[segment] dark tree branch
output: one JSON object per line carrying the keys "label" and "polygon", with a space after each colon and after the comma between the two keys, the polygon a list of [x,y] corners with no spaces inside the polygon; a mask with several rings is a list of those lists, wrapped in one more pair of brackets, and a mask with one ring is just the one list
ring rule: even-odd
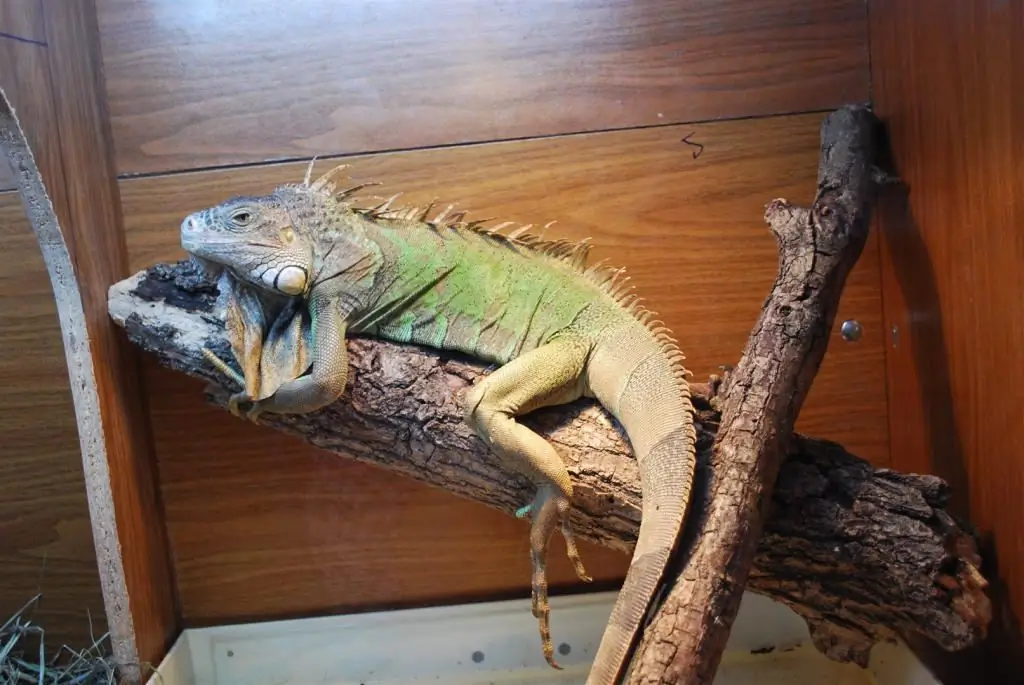
{"label": "dark tree branch", "polygon": [[[985,598],[975,580],[978,561],[973,540],[945,513],[946,485],[935,477],[905,475],[873,468],[835,444],[798,436],[792,442],[774,494],[774,510],[756,553],[749,589],[790,605],[808,620],[816,635],[836,635],[840,642],[822,647],[834,658],[847,659],[872,643],[898,634],[919,633],[951,650],[975,643],[987,623]],[[290,417],[266,415],[260,421],[327,450],[398,472],[510,514],[533,497],[528,483],[503,467],[462,422],[461,393],[486,373],[479,364],[415,347],[365,340],[349,342],[351,377],[342,400],[314,414]],[[629,554],[638,531],[640,494],[636,463],[622,430],[597,404],[583,400],[567,406],[536,411],[525,421],[556,444],[576,481],[574,523],[582,537]],[[211,381],[208,398],[223,408],[233,387],[204,359],[199,348],[205,344],[224,359],[231,359],[221,324],[211,313],[217,289],[184,263],[155,266],[113,286],[108,300],[111,316],[137,345],[155,355],[168,368]],[[711,445],[719,432],[720,414],[713,405],[718,402],[720,383],[695,385],[699,441],[698,481],[707,481]]]}
{"label": "dark tree branch", "polygon": [[[868,235],[869,215],[881,175],[875,171],[877,120],[867,108],[853,105],[831,113],[822,124],[817,192],[810,208],[797,207],[782,199],[769,203],[764,217],[777,241],[779,253],[778,275],[742,355],[719,399],[723,418],[711,453],[708,492],[700,506],[695,506],[680,546],[681,571],[640,644],[630,684],[710,685],[718,668],[762,534],[779,469],[788,450],[792,429],[824,356],[846,278],[860,256]],[[832,656],[863,662],[871,644],[837,622],[827,625],[811,622],[816,645]]]}

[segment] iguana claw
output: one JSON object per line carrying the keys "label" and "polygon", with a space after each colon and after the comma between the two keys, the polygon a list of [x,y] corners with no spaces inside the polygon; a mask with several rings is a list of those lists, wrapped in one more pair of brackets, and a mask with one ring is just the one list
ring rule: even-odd
{"label": "iguana claw", "polygon": [[228,399],[227,407],[230,413],[237,418],[242,418],[243,413],[239,406],[239,405],[250,401],[248,394],[243,391],[234,394]]}
{"label": "iguana claw", "polygon": [[254,423],[258,423],[258,417],[262,414],[264,410],[259,401],[255,401],[257,402],[253,402],[252,407],[246,412],[245,417],[249,420]]}

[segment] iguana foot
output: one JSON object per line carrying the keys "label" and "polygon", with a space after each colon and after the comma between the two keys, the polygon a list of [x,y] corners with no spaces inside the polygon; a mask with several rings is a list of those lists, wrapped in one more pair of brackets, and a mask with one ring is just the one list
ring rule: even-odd
{"label": "iguana foot", "polygon": [[266,410],[260,401],[254,401],[249,410],[245,412],[245,417],[250,421],[254,423],[258,423],[258,417]]}
{"label": "iguana foot", "polygon": [[569,498],[563,493],[549,486],[542,486],[538,491],[533,503],[522,508],[534,513],[530,536],[532,573],[531,588],[532,613],[538,620],[545,660],[556,669],[563,668],[553,659],[553,645],[550,633],[550,609],[546,565],[550,539],[556,527],[560,527],[567,547],[567,554],[579,579],[584,582],[589,582],[593,579],[587,574],[577,548],[569,521],[571,505]]}
{"label": "iguana foot", "polygon": [[[567,555],[573,564],[576,575],[582,582],[591,582],[592,578],[587,574],[577,547],[574,534],[569,519],[570,501],[562,494],[559,498],[559,517],[561,524],[561,530],[567,549]],[[520,508],[515,511],[515,517],[521,519],[526,517],[532,513],[537,505],[537,500]]]}
{"label": "iguana foot", "polygon": [[574,571],[581,582],[590,582],[594,579],[587,574],[576,544],[575,537],[569,521],[569,517],[568,500],[566,500],[566,509],[565,513],[561,515],[561,530],[566,546],[567,555],[574,567]]}
{"label": "iguana foot", "polygon": [[547,663],[554,668],[563,669],[554,659],[550,628],[550,610],[546,567],[548,544],[552,533],[558,522],[558,503],[551,495],[550,488],[544,486],[539,488],[533,504],[529,506],[534,515],[530,533],[530,550],[532,571],[531,588],[532,614],[539,622],[539,630],[542,643],[542,652]]}
{"label": "iguana foot", "polygon": [[[228,400],[227,407],[230,413],[237,418],[242,418],[256,423],[259,416],[266,410],[262,402],[253,400],[244,390],[233,394]],[[250,408],[244,409],[241,407],[246,404],[250,404]]]}
{"label": "iguana foot", "polygon": [[251,401],[248,395],[245,391],[243,391],[232,394],[227,403],[227,408],[232,415],[238,418],[242,418],[244,413],[240,406],[240,405]]}
{"label": "iguana foot", "polygon": [[[227,408],[230,413],[237,418],[246,419],[255,423],[258,417],[264,410],[259,401],[255,401],[244,391],[232,394],[227,403]],[[242,409],[244,404],[250,404],[250,408]]]}

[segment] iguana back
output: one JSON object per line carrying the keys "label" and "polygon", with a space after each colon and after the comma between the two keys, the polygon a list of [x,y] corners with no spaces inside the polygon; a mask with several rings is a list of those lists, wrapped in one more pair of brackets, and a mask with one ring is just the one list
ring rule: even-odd
{"label": "iguana back", "polygon": [[545,658],[555,667],[548,625],[546,553],[550,534],[560,526],[578,576],[588,581],[568,521],[572,484],[563,462],[549,443],[514,419],[534,409],[592,395],[624,426],[641,469],[642,521],[631,564],[595,658],[587,685],[608,685],[619,682],[677,538],[688,504],[695,459],[695,431],[683,357],[666,328],[642,307],[618,269],[586,265],[588,244],[544,240],[521,229],[505,234],[446,211],[430,219],[431,208],[357,207],[351,196],[359,187],[337,193],[331,178],[341,166],[315,182],[282,186],[267,196],[235,198],[187,217],[182,226],[182,243],[195,257],[229,268],[241,281],[307,300],[314,324],[312,373],[282,385],[272,397],[256,402],[250,413],[310,411],[340,396],[347,371],[343,336],[351,332],[463,352],[502,366],[466,394],[466,420],[495,452],[538,484],[537,497],[518,514],[532,513],[531,545],[534,613],[539,619]]}

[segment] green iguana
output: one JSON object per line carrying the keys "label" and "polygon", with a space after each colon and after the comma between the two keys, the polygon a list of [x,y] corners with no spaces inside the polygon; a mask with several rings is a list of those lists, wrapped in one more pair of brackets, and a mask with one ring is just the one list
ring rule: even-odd
{"label": "green iguana", "polygon": [[[393,198],[375,207],[358,207],[353,195],[369,183],[340,191],[333,180],[343,164],[311,183],[312,162],[303,182],[283,185],[264,196],[235,198],[189,215],[181,224],[181,245],[197,262],[222,275],[222,299],[227,331],[244,377],[218,364],[245,385],[231,400],[232,412],[255,420],[262,412],[305,413],[330,405],[343,393],[348,375],[346,335],[355,334],[461,352],[498,366],[465,395],[465,420],[498,456],[537,486],[534,500],[515,513],[531,517],[532,602],[546,661],[556,669],[550,632],[545,558],[551,533],[560,528],[578,578],[589,582],[568,521],[574,483],[554,446],[515,419],[539,407],[571,402],[583,396],[596,398],[625,428],[641,472],[642,520],[632,559],[588,677],[587,685],[612,685],[624,677],[647,612],[662,579],[688,505],[695,464],[695,430],[684,358],[667,328],[642,306],[619,269],[586,264],[590,242],[551,241],[527,232],[529,225],[503,235],[504,224],[488,228],[448,209],[429,219],[432,208],[392,208]],[[260,308],[263,294],[281,296],[284,309],[267,317]],[[264,344],[265,317],[273,322]]]}

